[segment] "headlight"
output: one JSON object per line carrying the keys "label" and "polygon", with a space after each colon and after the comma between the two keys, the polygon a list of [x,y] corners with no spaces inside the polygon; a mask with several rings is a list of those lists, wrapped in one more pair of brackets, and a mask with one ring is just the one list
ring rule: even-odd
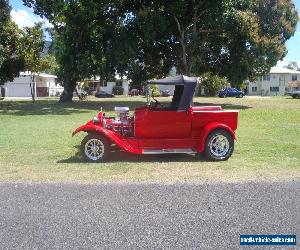
{"label": "headlight", "polygon": [[92,121],[93,121],[94,124],[99,124],[100,122],[98,118],[99,117],[93,117]]}

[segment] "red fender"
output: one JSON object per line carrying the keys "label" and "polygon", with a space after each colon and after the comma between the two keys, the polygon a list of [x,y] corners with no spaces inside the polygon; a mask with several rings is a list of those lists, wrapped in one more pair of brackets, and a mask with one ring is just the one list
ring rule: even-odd
{"label": "red fender", "polygon": [[234,131],[228,126],[224,124],[216,122],[213,123],[207,124],[202,130],[200,136],[200,142],[197,150],[199,151],[197,152],[202,152],[204,151],[205,143],[206,140],[208,135],[214,130],[217,129],[223,129],[227,131],[231,134],[235,141],[237,138]]}
{"label": "red fender", "polygon": [[77,128],[72,134],[72,136],[73,136],[82,131],[85,132],[95,132],[100,134],[104,136],[108,139],[113,143],[117,145],[122,149],[128,152],[136,154],[142,154],[142,149],[135,147],[127,142],[129,141],[127,140],[123,140],[122,136],[121,136],[113,131],[107,129],[100,126],[95,125],[92,121],[89,121],[88,123],[82,126]]}
{"label": "red fender", "polygon": [[78,133],[81,132],[86,132],[93,131],[97,132],[102,130],[100,129],[103,128],[99,126],[95,126],[93,122],[91,121],[87,122],[86,124],[79,127],[75,130],[73,131],[72,136],[72,137]]}

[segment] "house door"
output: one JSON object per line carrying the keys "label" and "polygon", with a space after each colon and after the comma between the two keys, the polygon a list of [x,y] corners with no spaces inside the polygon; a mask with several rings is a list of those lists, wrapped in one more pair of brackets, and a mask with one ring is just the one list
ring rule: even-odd
{"label": "house door", "polygon": [[1,96],[1,97],[5,97],[5,88],[1,87],[1,94],[0,92]]}
{"label": "house door", "polygon": [[37,95],[37,97],[45,97],[49,96],[49,94],[48,87],[36,87]]}

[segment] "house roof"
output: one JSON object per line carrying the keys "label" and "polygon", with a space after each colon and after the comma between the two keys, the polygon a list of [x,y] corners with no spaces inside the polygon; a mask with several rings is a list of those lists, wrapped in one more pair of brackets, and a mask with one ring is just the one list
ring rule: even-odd
{"label": "house roof", "polygon": [[57,76],[55,75],[53,75],[45,73],[41,73],[38,75],[42,77],[53,78],[57,78]]}
{"label": "house roof", "polygon": [[[115,74],[115,80],[122,80],[127,81],[128,80],[126,75],[125,74],[122,78],[119,74]],[[95,80],[98,81],[99,81],[101,77],[100,76],[96,76]],[[91,79],[87,79],[85,80],[90,80],[94,81],[94,80],[92,77]]]}
{"label": "house roof", "polygon": [[181,85],[192,84],[196,84],[198,78],[196,77],[190,77],[182,75],[176,75],[178,76],[163,78],[164,79],[152,80],[147,81],[148,84],[152,84],[167,85]]}
{"label": "house roof", "polygon": [[277,74],[300,74],[300,71],[293,70],[282,67],[272,67],[270,71],[270,73]]}
{"label": "house roof", "polygon": [[27,76],[36,75],[41,77],[50,78],[57,78],[57,76],[48,74],[46,73],[37,73],[26,71],[24,72],[20,72],[20,76]]}

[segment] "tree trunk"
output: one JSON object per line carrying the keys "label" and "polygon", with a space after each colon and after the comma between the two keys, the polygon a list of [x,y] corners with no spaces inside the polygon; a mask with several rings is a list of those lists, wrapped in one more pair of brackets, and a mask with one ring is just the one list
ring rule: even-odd
{"label": "tree trunk", "polygon": [[181,40],[182,54],[182,59],[181,57],[182,65],[182,74],[189,76],[190,75],[190,71],[187,55],[186,47],[184,43],[184,40]]}
{"label": "tree trunk", "polygon": [[35,81],[35,76],[36,75],[32,74],[30,80],[30,86],[31,92],[32,102],[35,103],[35,96],[36,92]]}
{"label": "tree trunk", "polygon": [[179,40],[181,47],[181,73],[188,76],[190,75],[190,68],[188,60],[186,44],[187,44],[186,39],[185,31],[183,26],[182,26],[177,18],[177,17],[174,16],[174,19],[177,24],[178,32],[179,36]]}
{"label": "tree trunk", "polygon": [[101,89],[102,86],[103,88],[104,84],[104,80],[101,76],[98,84],[97,82],[97,91],[98,93]]}
{"label": "tree trunk", "polygon": [[[102,79],[100,76],[99,82],[96,83],[96,88],[95,89],[96,93],[100,91],[100,85],[102,84],[100,84],[102,80]],[[94,75],[94,82],[96,82],[96,75]]]}
{"label": "tree trunk", "polygon": [[76,86],[76,82],[74,81],[66,83],[65,82],[64,89],[64,90],[60,97],[59,103],[65,103],[72,102],[73,94],[74,91]]}

